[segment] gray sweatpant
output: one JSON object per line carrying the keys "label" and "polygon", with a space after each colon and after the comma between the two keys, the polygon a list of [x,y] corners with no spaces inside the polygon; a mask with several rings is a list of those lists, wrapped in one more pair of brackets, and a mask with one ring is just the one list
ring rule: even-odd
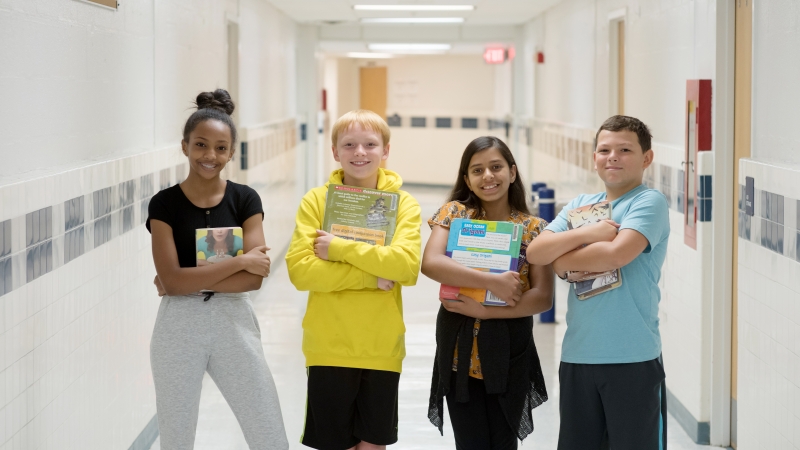
{"label": "gray sweatpant", "polygon": [[217,294],[206,301],[198,295],[176,296],[164,296],[159,307],[150,347],[151,363],[156,394],[157,412],[162,450],[191,450],[194,445],[203,375],[208,372],[228,403],[236,417],[251,450],[289,449],[275,385],[264,356],[259,326],[248,294]]}

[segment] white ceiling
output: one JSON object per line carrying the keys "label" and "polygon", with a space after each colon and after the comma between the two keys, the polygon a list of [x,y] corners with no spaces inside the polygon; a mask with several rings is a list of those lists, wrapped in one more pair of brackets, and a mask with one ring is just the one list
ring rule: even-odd
{"label": "white ceiling", "polygon": [[[331,24],[344,23],[357,24],[360,18],[373,17],[465,17],[464,26],[475,25],[500,25],[523,24],[561,0],[395,0],[269,0],[269,2],[299,23]],[[473,11],[455,12],[395,12],[357,11],[352,8],[356,4],[447,4],[472,5],[476,7]],[[449,26],[447,25],[414,25],[418,27]]]}

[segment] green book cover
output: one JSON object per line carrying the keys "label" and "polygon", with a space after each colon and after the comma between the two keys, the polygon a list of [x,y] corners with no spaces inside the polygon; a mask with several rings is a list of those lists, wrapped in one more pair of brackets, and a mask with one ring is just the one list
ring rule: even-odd
{"label": "green book cover", "polygon": [[323,222],[323,230],[343,239],[365,242],[375,245],[390,245],[395,232],[399,193],[335,184],[330,184],[327,193],[325,211]]}

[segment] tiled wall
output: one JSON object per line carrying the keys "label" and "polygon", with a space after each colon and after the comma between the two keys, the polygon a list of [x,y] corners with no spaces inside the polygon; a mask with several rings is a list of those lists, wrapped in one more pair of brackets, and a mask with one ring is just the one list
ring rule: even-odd
{"label": "tiled wall", "polygon": [[424,115],[402,114],[394,113],[386,118],[388,126],[398,128],[404,127],[421,128],[432,128],[449,129],[454,128],[467,129],[500,130],[505,130],[506,126],[510,126],[510,122],[506,120],[489,117],[479,116],[456,116],[439,114],[430,116]]}
{"label": "tiled wall", "polygon": [[[159,301],[152,284],[154,274],[149,235],[144,226],[150,197],[157,191],[183,180],[188,172],[186,160],[177,146],[118,160],[103,162],[44,178],[0,187],[0,328],[0,450],[23,449],[128,449],[156,414],[149,360],[149,341]],[[265,232],[274,239],[273,250],[278,251],[288,242],[297,197],[293,179],[297,146],[293,119],[276,123],[287,137],[263,144],[263,155],[245,171],[236,172],[238,181],[251,184],[260,194],[266,211]]]}
{"label": "tiled wall", "polygon": [[[703,399],[708,386],[707,377],[703,375],[708,371],[707,353],[710,343],[703,335],[710,325],[704,302],[709,296],[710,287],[703,276],[704,270],[709,271],[711,221],[711,197],[710,186],[713,157],[710,152],[702,152],[697,160],[698,180],[698,198],[707,201],[702,211],[698,207],[698,244],[696,250],[684,244],[684,203],[686,199],[684,188],[683,150],[654,142],[655,161],[645,173],[643,182],[649,187],[664,193],[670,208],[670,241],[661,279],[660,327],[667,377],[667,384],[672,396],[684,406],[694,420],[692,435],[697,435],[697,424],[708,422],[708,404]],[[556,190],[557,203],[563,205],[579,194],[604,191],[604,187],[593,168],[592,155],[596,130],[534,120],[532,124],[531,173],[526,182],[543,181]]]}
{"label": "tiled wall", "polygon": [[740,166],[740,184],[745,185],[745,177],[753,177],[756,191],[753,216],[746,215],[742,206],[739,213],[738,322],[738,449],[800,449],[800,264],[798,247],[798,198],[800,194],[800,170],[780,167],[751,160],[743,160]]}

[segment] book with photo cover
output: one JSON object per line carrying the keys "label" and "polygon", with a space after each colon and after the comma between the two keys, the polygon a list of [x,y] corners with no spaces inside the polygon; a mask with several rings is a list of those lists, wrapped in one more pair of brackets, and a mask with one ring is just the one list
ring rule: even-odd
{"label": "book with photo cover", "polygon": [[223,227],[219,228],[206,228],[196,229],[195,241],[196,243],[196,254],[197,266],[217,263],[234,257],[243,254],[243,232],[241,227]]}
{"label": "book with photo cover", "polygon": [[390,245],[395,232],[399,197],[399,193],[335,184],[330,184],[327,193],[324,217],[322,226],[323,230],[341,238],[356,241],[383,246]]}
{"label": "book with photo cover", "polygon": [[[523,226],[512,222],[492,221],[485,221],[459,218],[452,221],[448,237],[446,255],[465,266],[477,270],[496,273],[502,273],[510,270],[517,271],[519,262],[523,231]],[[505,302],[486,289],[457,287],[442,284],[439,293],[440,299],[457,300],[460,293],[487,306],[508,306]]]}
{"label": "book with photo cover", "polygon": [[[568,280],[574,283],[575,291],[578,299],[583,300],[587,299],[599,294],[621,286],[622,282],[621,273],[620,269],[613,270],[599,273],[587,272],[568,272]],[[604,220],[611,219],[612,209],[612,205],[608,200],[603,201],[573,209],[567,212],[567,221],[568,229],[575,229]]]}

